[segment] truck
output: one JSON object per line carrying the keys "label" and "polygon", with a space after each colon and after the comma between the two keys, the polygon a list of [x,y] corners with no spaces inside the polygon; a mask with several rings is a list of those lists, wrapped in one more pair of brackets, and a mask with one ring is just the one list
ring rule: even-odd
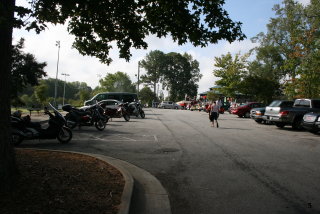
{"label": "truck", "polygon": [[296,99],[294,102],[292,108],[285,104],[285,103],[290,104],[290,102],[284,102],[283,106],[274,107],[270,107],[270,106],[266,108],[266,111],[264,116],[267,121],[274,122],[277,127],[282,128],[287,125],[293,126],[292,127],[292,128],[297,130],[302,128],[303,117],[306,113],[311,112],[320,112],[320,99]]}

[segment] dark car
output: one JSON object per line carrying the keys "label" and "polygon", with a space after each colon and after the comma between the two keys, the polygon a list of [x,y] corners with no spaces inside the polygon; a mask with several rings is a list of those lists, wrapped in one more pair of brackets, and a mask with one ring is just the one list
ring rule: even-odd
{"label": "dark car", "polygon": [[302,127],[313,133],[316,133],[320,131],[320,113],[309,112],[311,113],[307,113],[303,116]]}
{"label": "dark car", "polygon": [[239,116],[240,117],[244,117],[249,118],[250,116],[250,110],[253,108],[265,107],[266,106],[262,103],[254,102],[250,102],[248,103],[247,103],[238,107],[235,109],[231,111],[231,113]]}
{"label": "dark car", "polygon": [[265,113],[266,107],[261,107],[259,108],[255,108],[251,109],[250,113],[250,117],[254,120],[256,121],[254,122],[261,123],[266,121],[263,118],[263,117]]}

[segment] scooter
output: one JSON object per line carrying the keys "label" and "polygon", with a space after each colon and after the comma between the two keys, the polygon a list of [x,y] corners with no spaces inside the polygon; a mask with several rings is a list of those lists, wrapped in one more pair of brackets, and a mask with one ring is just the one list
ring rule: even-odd
{"label": "scooter", "polygon": [[29,117],[22,118],[11,116],[11,124],[12,128],[11,139],[12,144],[16,146],[20,144],[23,140],[44,139],[53,139],[57,138],[61,143],[68,143],[72,138],[72,132],[66,125],[66,120],[49,102],[49,106],[53,109],[54,113],[53,115],[46,106],[44,110],[46,115],[49,115],[49,124],[48,128],[44,129],[41,127],[40,123],[31,122]]}
{"label": "scooter", "polygon": [[97,104],[87,107],[83,109],[78,109],[68,104],[62,107],[63,110],[68,112],[65,117],[65,118],[67,122],[67,126],[72,129],[76,127],[78,125],[79,127],[84,126],[90,126],[95,125],[96,129],[100,131],[104,130],[109,119],[110,118],[105,115],[104,114],[104,110],[101,106]]}

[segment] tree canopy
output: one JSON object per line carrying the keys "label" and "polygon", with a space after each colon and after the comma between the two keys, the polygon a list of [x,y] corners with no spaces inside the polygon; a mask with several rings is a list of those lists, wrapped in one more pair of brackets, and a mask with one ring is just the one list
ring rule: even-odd
{"label": "tree canopy", "polygon": [[11,97],[12,99],[17,97],[19,92],[20,92],[29,85],[34,86],[39,84],[38,80],[47,75],[44,69],[45,65],[46,66],[45,62],[41,63],[37,62],[33,54],[23,52],[24,44],[24,39],[20,39],[18,43],[13,46],[12,53],[12,57],[11,80],[11,84],[12,88],[11,93]]}
{"label": "tree canopy", "polygon": [[136,87],[132,82],[130,78],[126,73],[118,71],[119,72],[113,73],[115,74],[108,73],[105,78],[102,79],[98,82],[100,82],[99,91],[104,92],[136,92]]}
{"label": "tree canopy", "polygon": [[152,34],[158,37],[171,36],[179,45],[189,42],[196,46],[200,46],[204,47],[210,43],[216,43],[220,40],[225,39],[230,42],[243,39],[245,37],[241,30],[241,23],[232,21],[229,17],[227,11],[223,9],[224,1],[218,0],[209,1],[205,0],[189,0],[183,1],[173,0],[169,1],[165,0],[140,0],[136,1],[132,0],[120,1],[86,1],[70,0],[66,1],[56,0],[29,0],[32,6],[30,9],[22,8],[17,8],[18,13],[21,17],[30,16],[35,19],[27,23],[18,20],[16,24],[26,25],[27,29],[34,29],[39,32],[47,27],[46,23],[62,24],[67,23],[69,33],[75,36],[75,40],[73,45],[81,54],[98,57],[103,63],[110,63],[109,51],[112,47],[111,42],[116,42],[119,52],[120,57],[129,60],[131,55],[130,48],[147,48],[148,45],[145,40],[146,36]]}

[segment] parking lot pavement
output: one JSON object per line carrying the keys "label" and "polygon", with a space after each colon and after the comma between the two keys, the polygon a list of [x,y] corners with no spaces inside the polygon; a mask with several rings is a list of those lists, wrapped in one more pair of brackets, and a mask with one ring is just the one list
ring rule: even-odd
{"label": "parking lot pavement", "polygon": [[173,213],[266,213],[320,213],[320,201],[318,181],[320,177],[320,144],[319,135],[315,135],[305,131],[296,132],[289,128],[279,129],[271,125],[257,124],[252,119],[241,118],[227,113],[220,115],[219,122],[220,128],[211,128],[207,113],[182,110],[152,109],[145,109],[146,119],[132,117],[130,121],[126,122],[121,118],[110,121],[105,130],[101,132],[92,127],[84,127],[74,130],[74,139],[68,144],[59,144],[56,140],[44,141],[37,141],[22,143],[21,146],[29,147],[61,149],[101,154],[124,160],[146,170],[159,179],[168,192]]}

